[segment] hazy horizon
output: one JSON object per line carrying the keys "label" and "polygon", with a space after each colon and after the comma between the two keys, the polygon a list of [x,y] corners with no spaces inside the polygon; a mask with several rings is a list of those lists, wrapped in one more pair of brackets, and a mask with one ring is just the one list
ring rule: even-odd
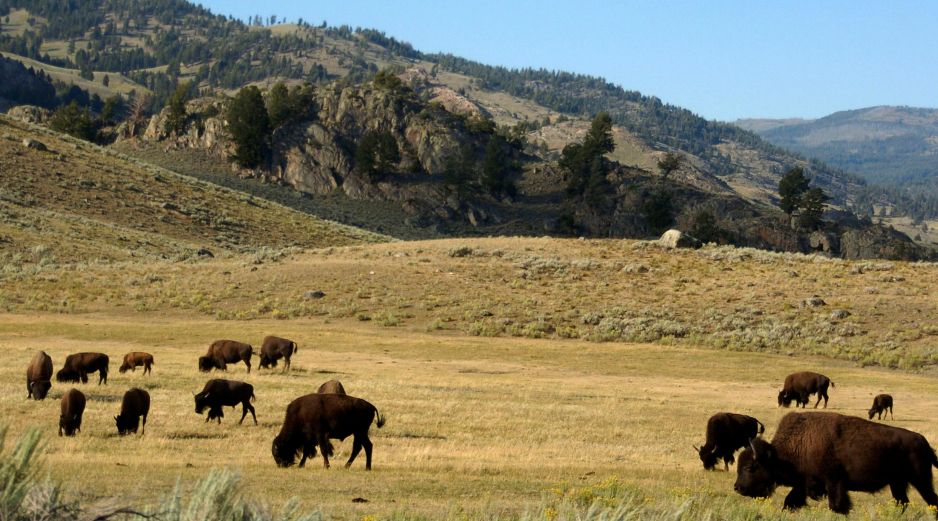
{"label": "hazy horizon", "polygon": [[789,2],[782,5],[727,0],[703,3],[690,1],[607,4],[593,0],[577,2],[515,2],[505,5],[491,1],[448,5],[444,13],[429,2],[386,3],[374,0],[355,2],[326,0],[313,5],[293,0],[265,6],[261,13],[256,3],[243,0],[207,0],[201,4],[217,13],[245,19],[256,14],[319,23],[378,29],[425,52],[446,52],[492,65],[554,69],[593,75],[689,109],[709,119],[729,121],[745,118],[817,118],[838,111],[881,105],[938,107],[938,67],[931,56],[938,17],[938,3],[914,2],[883,4],[868,2]]}

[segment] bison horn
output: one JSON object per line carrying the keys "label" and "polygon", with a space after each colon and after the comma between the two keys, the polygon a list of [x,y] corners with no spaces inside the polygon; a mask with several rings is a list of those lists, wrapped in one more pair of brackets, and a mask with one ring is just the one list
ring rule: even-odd
{"label": "bison horn", "polygon": [[756,448],[753,442],[754,438],[750,438],[749,443],[749,445],[753,452],[753,458],[755,461],[758,457]]}
{"label": "bison horn", "polygon": [[699,447],[696,447],[698,446],[692,444],[693,449],[697,452],[699,453],[700,451]]}

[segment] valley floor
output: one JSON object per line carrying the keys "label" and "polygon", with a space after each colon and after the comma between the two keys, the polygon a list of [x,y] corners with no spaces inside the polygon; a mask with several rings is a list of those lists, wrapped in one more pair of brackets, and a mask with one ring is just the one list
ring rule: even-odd
{"label": "valley floor", "polygon": [[[655,345],[519,338],[490,338],[379,327],[352,319],[226,320],[173,313],[114,312],[79,314],[0,314],[0,416],[15,436],[32,426],[44,431],[45,448],[41,458],[51,476],[85,499],[116,495],[144,504],[171,491],[178,479],[188,487],[216,466],[240,471],[248,494],[276,505],[295,495],[306,508],[321,509],[330,519],[507,518],[526,512],[551,520],[552,505],[566,494],[588,497],[612,483],[635,491],[648,503],[678,507],[688,501],[750,519],[779,517],[784,488],[768,503],[738,497],[732,489],[735,472],[704,472],[691,445],[702,443],[707,417],[721,410],[754,415],[766,425],[769,438],[785,409],[777,409],[774,397],[786,373],[810,368],[827,374],[835,381],[829,411],[864,416],[875,394],[889,391],[896,399],[896,421],[888,423],[916,430],[938,444],[938,382],[933,377],[872,368],[826,359]],[[333,468],[325,471],[318,456],[303,469],[277,469],[270,454],[270,444],[280,427],[287,403],[333,377],[341,380],[350,394],[370,400],[389,420],[383,429],[372,428],[374,472],[365,473],[363,459],[343,470],[351,442],[337,443]],[[241,412],[228,409],[221,425],[208,424],[193,411],[192,396],[209,377],[196,371],[196,359],[215,338],[237,338],[257,346],[266,333],[295,339],[299,346],[290,374],[254,368],[249,376],[240,364],[219,377],[245,380],[255,385],[258,424],[236,425]],[[50,398],[42,402],[25,401],[23,369],[36,349],[48,351],[58,369],[68,352],[101,351],[110,355],[112,373],[107,386],[78,385],[89,398],[82,431],[76,438],[57,438],[58,399],[69,385],[54,384]],[[134,385],[149,390],[154,401],[145,436],[118,438],[113,423],[123,392]],[[887,494],[854,494],[858,519],[898,517]],[[134,350],[148,351],[156,356],[153,375],[116,372],[123,353]],[[787,519],[829,517],[825,503]],[[913,509],[904,516],[929,516],[913,491]]]}

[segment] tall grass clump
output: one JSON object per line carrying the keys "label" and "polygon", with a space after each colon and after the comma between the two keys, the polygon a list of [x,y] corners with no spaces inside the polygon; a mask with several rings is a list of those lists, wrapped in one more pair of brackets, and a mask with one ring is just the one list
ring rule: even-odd
{"label": "tall grass clump", "polygon": [[71,520],[77,519],[78,507],[64,501],[60,488],[53,483],[38,479],[39,468],[34,461],[40,446],[40,432],[35,429],[28,430],[16,443],[11,450],[7,450],[6,437],[9,430],[5,427],[0,427],[0,520],[7,521]]}

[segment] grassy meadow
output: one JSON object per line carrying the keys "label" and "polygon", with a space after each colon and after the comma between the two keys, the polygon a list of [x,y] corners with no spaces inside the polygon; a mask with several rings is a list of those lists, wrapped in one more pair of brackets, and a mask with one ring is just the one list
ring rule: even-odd
{"label": "grassy meadow", "polygon": [[[374,244],[309,250],[288,249],[205,260],[159,260],[5,266],[0,279],[0,413],[14,436],[35,425],[45,433],[42,460],[48,473],[83,500],[115,496],[144,505],[168,494],[178,481],[189,488],[216,466],[240,472],[246,495],[276,505],[293,496],[332,519],[674,519],[770,519],[778,517],[785,488],[767,503],[743,498],[731,491],[736,472],[704,472],[691,445],[702,443],[707,417],[726,410],[754,415],[766,424],[769,438],[785,410],[776,408],[775,396],[786,373],[814,369],[832,377],[831,411],[864,416],[875,394],[886,391],[896,396],[896,423],[938,442],[938,387],[931,358],[933,265],[845,262],[814,257],[722,248],[670,252],[643,242],[497,238]],[[372,401],[389,420],[383,430],[372,427],[375,471],[366,474],[362,458],[349,471],[342,468],[352,442],[339,443],[331,471],[317,457],[303,469],[277,469],[269,452],[288,402],[334,377],[342,381],[350,394]],[[259,426],[228,409],[220,427],[194,414],[192,397],[210,376],[196,372],[196,359],[213,339],[232,338],[258,345],[266,333],[295,339],[299,345],[291,374],[233,366],[225,376],[254,384]],[[74,439],[57,438],[58,399],[69,386],[56,384],[46,402],[25,401],[24,368],[37,348],[49,352],[58,369],[68,352],[101,351],[112,357],[110,384],[77,386],[89,397],[82,433]],[[113,421],[123,392],[134,385],[150,390],[154,405],[145,437],[118,438]],[[913,507],[901,517],[887,495],[853,494],[858,519],[932,517],[912,491]],[[122,355],[131,350],[150,351],[156,358],[153,376],[116,372]],[[789,519],[834,518],[823,503]],[[814,294],[828,302],[815,308],[802,303]],[[324,299],[303,298],[309,290],[323,290]],[[849,311],[847,318],[830,318],[833,310]]]}

